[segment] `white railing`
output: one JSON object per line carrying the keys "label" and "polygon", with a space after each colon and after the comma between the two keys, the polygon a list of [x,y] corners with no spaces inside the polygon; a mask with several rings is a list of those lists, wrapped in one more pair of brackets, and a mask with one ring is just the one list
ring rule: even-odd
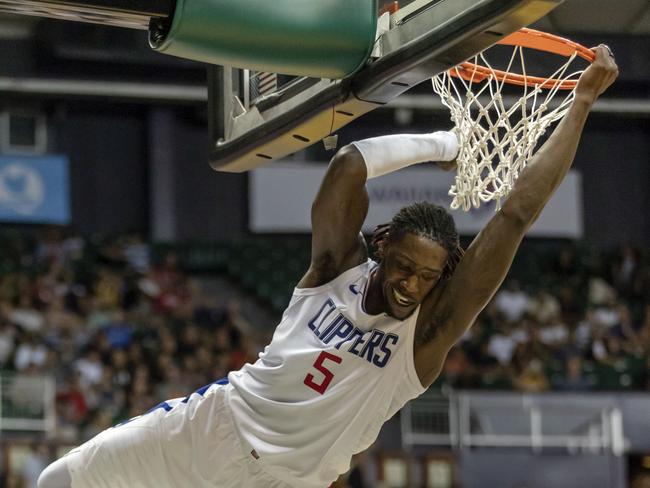
{"label": "white railing", "polygon": [[610,452],[620,457],[626,449],[621,410],[611,396],[594,394],[537,394],[466,392],[454,392],[447,396],[426,394],[408,404],[401,412],[402,442],[405,449],[415,445],[448,446],[461,449],[481,446],[528,448],[537,452],[547,448],[560,448],[572,453],[581,452]]}
{"label": "white railing", "polygon": [[39,375],[39,376],[4,373],[0,373],[0,431],[23,431],[42,432],[49,435],[53,434],[56,426],[55,399],[55,382],[53,377]]}

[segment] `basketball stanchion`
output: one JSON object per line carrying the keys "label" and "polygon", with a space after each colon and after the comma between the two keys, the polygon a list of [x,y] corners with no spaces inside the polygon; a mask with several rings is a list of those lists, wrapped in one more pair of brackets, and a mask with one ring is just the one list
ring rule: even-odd
{"label": "basketball stanchion", "polygon": [[[488,58],[491,48],[475,56],[471,62],[465,62],[432,78],[433,88],[450,111],[459,140],[460,149],[457,161],[457,174],[449,193],[453,197],[451,208],[467,210],[477,208],[484,202],[495,200],[497,209],[534,153],[537,142],[550,126],[564,117],[574,97],[578,78],[585,68],[576,68],[577,59],[582,59],[589,63],[593,62],[595,54],[590,49],[558,36],[527,28],[523,28],[499,41],[497,45],[513,46],[513,51],[504,70],[494,68]],[[568,58],[548,77],[534,76],[527,72],[525,61],[526,48]],[[504,94],[505,85],[523,87],[523,94],[511,97]]]}

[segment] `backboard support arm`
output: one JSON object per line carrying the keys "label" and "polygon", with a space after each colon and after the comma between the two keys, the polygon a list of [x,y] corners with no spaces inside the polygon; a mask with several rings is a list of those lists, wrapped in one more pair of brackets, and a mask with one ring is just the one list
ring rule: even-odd
{"label": "backboard support arm", "polygon": [[290,98],[279,98],[278,103],[261,110],[256,106],[233,120],[232,138],[216,140],[210,154],[210,165],[217,171],[241,172],[289,155],[313,144],[364,114],[388,102],[423,81],[470,58],[521,27],[531,24],[561,4],[563,0],[456,0],[438,2],[394,27],[381,38],[382,55],[351,77],[341,80],[322,80],[308,85],[304,91]]}

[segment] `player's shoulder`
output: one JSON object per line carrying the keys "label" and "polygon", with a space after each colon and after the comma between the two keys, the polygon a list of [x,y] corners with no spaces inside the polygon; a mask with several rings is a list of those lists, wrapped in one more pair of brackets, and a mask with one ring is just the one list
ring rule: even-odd
{"label": "player's shoulder", "polygon": [[362,235],[360,233],[359,244],[356,249],[343,259],[339,259],[332,253],[328,252],[324,252],[312,258],[309,268],[298,284],[298,288],[313,288],[322,286],[335,280],[345,273],[349,270],[355,268],[368,262],[368,249]]}
{"label": "player's shoulder", "polygon": [[312,265],[305,275],[298,284],[297,289],[317,289],[327,286],[335,286],[339,283],[345,284],[349,281],[355,281],[360,277],[367,274],[372,267],[377,264],[366,257],[366,258],[348,262],[346,266],[341,269],[336,270],[319,268]]}

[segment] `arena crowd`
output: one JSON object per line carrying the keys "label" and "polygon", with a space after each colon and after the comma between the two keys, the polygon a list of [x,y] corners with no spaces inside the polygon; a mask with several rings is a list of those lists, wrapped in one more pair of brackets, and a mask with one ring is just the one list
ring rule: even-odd
{"label": "arena crowd", "polygon": [[[173,252],[156,255],[150,245],[134,234],[104,240],[67,235],[59,228],[49,228],[29,237],[19,232],[4,233],[0,239],[0,373],[18,373],[24,385],[37,376],[53,375],[56,381],[57,437],[74,442],[85,439],[124,419],[140,414],[164,399],[181,397],[254,359],[269,338],[277,318],[271,310],[265,324],[253,324],[238,300],[206,293],[206,275],[187,275]],[[565,242],[531,283],[509,278],[459,346],[450,353],[442,375],[432,389],[512,389],[526,391],[565,390],[650,390],[650,304],[647,256],[627,243],[609,252],[594,252],[586,260],[575,243]]]}

